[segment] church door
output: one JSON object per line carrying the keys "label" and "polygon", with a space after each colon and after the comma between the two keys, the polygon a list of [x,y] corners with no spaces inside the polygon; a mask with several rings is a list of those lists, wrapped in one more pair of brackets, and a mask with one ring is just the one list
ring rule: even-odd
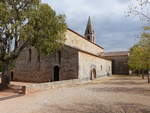
{"label": "church door", "polygon": [[59,81],[59,68],[60,67],[56,66],[54,68],[54,81]]}
{"label": "church door", "polygon": [[95,80],[96,78],[96,69],[94,67],[93,72],[93,76]]}
{"label": "church door", "polygon": [[91,80],[96,79],[96,69],[94,67],[91,71]]}
{"label": "church door", "polygon": [[11,71],[11,81],[15,80],[14,79],[14,73],[15,72]]}

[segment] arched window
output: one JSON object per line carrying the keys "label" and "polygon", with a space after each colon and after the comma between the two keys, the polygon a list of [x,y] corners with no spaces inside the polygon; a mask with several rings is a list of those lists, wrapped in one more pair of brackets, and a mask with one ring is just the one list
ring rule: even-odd
{"label": "arched window", "polygon": [[103,69],[102,64],[101,66],[101,72]]}
{"label": "arched window", "polygon": [[61,62],[61,51],[58,51],[58,59],[60,65]]}
{"label": "arched window", "polygon": [[90,36],[87,36],[87,38],[90,42]]}
{"label": "arched window", "polygon": [[109,72],[111,69],[109,65],[109,67]]}

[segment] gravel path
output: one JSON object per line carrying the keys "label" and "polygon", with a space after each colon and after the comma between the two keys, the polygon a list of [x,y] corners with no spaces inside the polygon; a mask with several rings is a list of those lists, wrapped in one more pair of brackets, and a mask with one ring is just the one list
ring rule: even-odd
{"label": "gravel path", "polygon": [[[95,81],[91,83],[72,87],[63,88],[48,90],[31,94],[27,95],[24,96],[15,94],[15,95],[10,98],[1,99],[5,97],[1,97],[0,98],[0,113],[150,113],[150,84],[145,83],[147,82],[147,81],[137,77],[124,77],[114,76],[109,78],[111,79],[109,80],[105,80],[103,83],[102,80]],[[1,92],[0,95],[1,96]]]}

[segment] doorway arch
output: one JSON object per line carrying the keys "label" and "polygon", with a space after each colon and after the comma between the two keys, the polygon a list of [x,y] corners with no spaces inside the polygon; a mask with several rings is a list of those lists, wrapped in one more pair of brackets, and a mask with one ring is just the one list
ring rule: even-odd
{"label": "doorway arch", "polygon": [[94,67],[91,71],[91,80],[96,79],[96,74],[97,76],[96,72],[96,69]]}
{"label": "doorway arch", "polygon": [[54,81],[59,81],[59,75],[60,71],[59,73],[60,69],[59,66],[55,66],[53,70],[54,74],[53,72]]}
{"label": "doorway arch", "polygon": [[11,71],[11,81],[15,80],[14,79],[14,73],[15,72]]}
{"label": "doorway arch", "polygon": [[97,69],[93,68],[93,76],[95,80],[96,78],[96,70]]}

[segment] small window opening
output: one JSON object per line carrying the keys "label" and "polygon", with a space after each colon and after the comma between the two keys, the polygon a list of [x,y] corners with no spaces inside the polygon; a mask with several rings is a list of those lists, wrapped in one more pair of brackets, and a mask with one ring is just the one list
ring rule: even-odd
{"label": "small window opening", "polygon": [[90,36],[87,36],[87,39],[90,40]]}
{"label": "small window opening", "polygon": [[29,52],[29,62],[31,62],[32,51],[30,47]]}
{"label": "small window opening", "polygon": [[61,62],[61,51],[58,51],[58,60],[60,64]]}

